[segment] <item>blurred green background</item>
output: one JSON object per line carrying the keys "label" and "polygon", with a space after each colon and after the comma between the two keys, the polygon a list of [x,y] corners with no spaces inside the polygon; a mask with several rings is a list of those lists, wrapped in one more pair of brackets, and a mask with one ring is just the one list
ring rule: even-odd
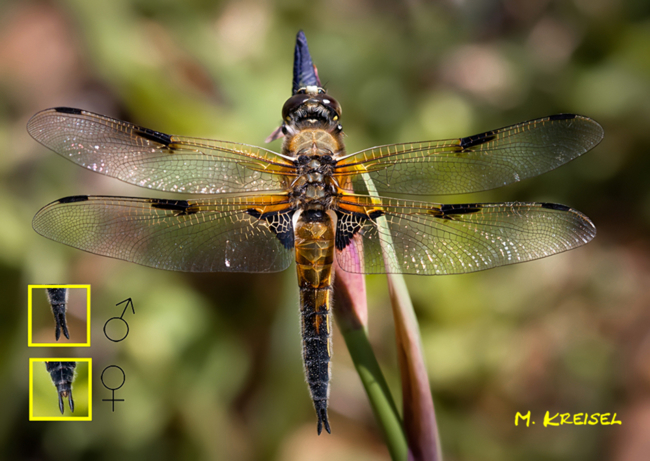
{"label": "blurred green background", "polygon": [[[573,112],[596,118],[605,128],[605,140],[593,151],[554,172],[500,190],[471,196],[436,198],[448,202],[535,200],[563,203],[587,213],[598,227],[598,237],[586,247],[543,260],[465,276],[407,277],[419,319],[446,460],[645,460],[650,452],[650,155],[650,3],[646,1],[590,0],[346,2],[159,0],[0,1],[0,210],[0,281],[3,295],[0,328],[0,459],[46,459],[387,460],[388,454],[344,344],[335,330],[330,419],[334,434],[317,437],[314,412],[302,374],[295,271],[265,275],[169,273],[87,254],[42,238],[31,230],[31,219],[41,206],[66,195],[93,194],[165,197],[81,169],[35,143],[24,130],[28,118],[37,111],[52,106],[76,106],[163,131],[260,145],[280,122],[280,108],[290,92],[294,40],[297,31],[304,28],[323,83],[342,106],[348,151],[386,143],[464,136],[554,113]],[[76,356],[93,358],[93,422],[28,423],[28,357]],[[27,284],[92,284],[92,347],[88,349],[27,349]],[[397,399],[401,401],[392,320],[384,276],[368,277],[371,340]],[[623,426],[541,426],[544,412],[616,413]],[[130,336],[116,344],[102,336],[103,322],[123,312],[116,304],[131,296],[137,314],[127,314]],[[98,375],[108,365],[120,365],[127,381],[114,397],[124,399],[112,413]],[[536,427],[514,427],[514,414],[531,410]]]}

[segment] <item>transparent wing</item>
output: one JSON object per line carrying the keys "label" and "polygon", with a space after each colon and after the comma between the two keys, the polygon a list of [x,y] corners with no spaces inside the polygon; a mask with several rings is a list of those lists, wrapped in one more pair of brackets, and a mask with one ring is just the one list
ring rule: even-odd
{"label": "transparent wing", "polygon": [[[580,246],[594,238],[597,230],[587,217],[576,210],[560,205],[545,203],[509,203],[445,205],[358,196],[347,196],[339,202],[337,232],[337,261],[344,270],[357,273],[394,273],[434,275],[467,273],[542,258]],[[383,257],[382,243],[393,250],[396,258]],[[386,231],[377,224],[385,221]]]}
{"label": "transparent wing", "polygon": [[293,164],[274,152],[257,147],[228,142],[168,135],[101,115],[77,109],[63,108],[52,108],[38,113],[29,120],[27,128],[30,135],[40,143],[73,162],[91,170],[139,186],[161,191],[206,194],[284,190],[283,176],[294,174]]}
{"label": "transparent wing", "polygon": [[98,196],[82,196],[68,197],[49,204],[37,213],[33,221],[33,227],[40,234],[48,238],[85,251],[161,269],[194,272],[273,272],[287,269],[293,258],[293,231],[291,221],[292,210],[288,209],[284,195],[231,197],[197,200],[175,200]]}
{"label": "transparent wing", "polygon": [[[596,146],[603,139],[603,128],[591,118],[570,114],[561,114],[530,121],[464,138],[446,140],[386,145],[361,151],[341,160],[336,167],[336,175],[347,176],[365,172],[369,173],[378,191],[383,192],[422,195],[437,195],[471,193],[495,188],[544,173],[572,160]],[[361,178],[353,177],[354,189],[360,191],[365,190]]]}

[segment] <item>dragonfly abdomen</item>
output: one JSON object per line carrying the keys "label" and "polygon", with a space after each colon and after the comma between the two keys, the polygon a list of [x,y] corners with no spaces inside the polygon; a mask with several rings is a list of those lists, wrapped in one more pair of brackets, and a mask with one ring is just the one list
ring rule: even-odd
{"label": "dragonfly abdomen", "polygon": [[64,288],[47,288],[46,293],[56,322],[55,331],[55,337],[58,342],[62,330],[64,335],[68,339],[70,338],[67,326],[66,317],[66,313],[68,298],[68,290]]}
{"label": "dragonfly abdomen", "polygon": [[303,360],[306,377],[318,419],[318,433],[320,434],[324,425],[326,432],[330,432],[327,411],[329,394],[331,347],[331,311],[333,291],[333,276],[332,267],[334,252],[335,221],[328,212],[319,210],[305,210],[297,219],[295,225],[295,250],[298,278],[300,290],[301,328],[303,343]]}
{"label": "dragonfly abdomen", "polygon": [[71,412],[74,412],[74,403],[72,395],[72,383],[74,379],[74,373],[76,366],[76,362],[45,362],[46,368],[50,375],[53,383],[57,389],[59,407],[61,414],[64,414],[64,407],[63,398],[67,397]]}

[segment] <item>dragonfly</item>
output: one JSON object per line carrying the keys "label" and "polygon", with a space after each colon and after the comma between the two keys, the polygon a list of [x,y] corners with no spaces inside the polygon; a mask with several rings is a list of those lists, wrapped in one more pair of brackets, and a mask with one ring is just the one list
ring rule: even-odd
{"label": "dragonfly", "polygon": [[65,407],[63,398],[67,398],[69,407],[71,412],[74,412],[74,403],[72,395],[72,383],[74,379],[74,375],[76,366],[76,362],[72,361],[59,362],[47,361],[45,363],[46,368],[50,375],[53,383],[57,389],[59,408],[62,415],[64,414]]}
{"label": "dragonfly", "polygon": [[68,289],[62,288],[47,288],[46,291],[47,297],[53,313],[55,321],[55,338],[58,342],[62,331],[66,339],[70,339],[66,318],[66,314],[68,299]]}
{"label": "dragonfly", "polygon": [[603,137],[603,128],[591,118],[573,114],[553,115],[466,137],[435,141],[411,142],[378,146],[347,154],[344,148],[341,105],[322,87],[302,30],[296,39],[292,92],[282,109],[282,124],[267,140],[284,138],[280,152],[241,143],[171,135],[80,109],[57,107],[37,113],[28,123],[28,132],[43,145],[84,168],[151,190],[190,194],[195,198],[172,199],[79,195],[62,198],[42,208],[34,217],[33,227],[40,235],[85,251],[161,269],[194,272],[238,272],[265,273],[285,270],[295,261],[300,297],[303,366],[317,417],[317,432],[330,431],[328,412],[332,356],[331,323],[334,271],[340,270],[363,274],[396,273],[426,275],[461,274],[542,258],[578,247],[595,238],[596,228],[587,216],[563,204],[528,202],[445,204],[391,197],[395,195],[436,195],[470,193],[496,188],[542,174],[572,160],[596,146]]}

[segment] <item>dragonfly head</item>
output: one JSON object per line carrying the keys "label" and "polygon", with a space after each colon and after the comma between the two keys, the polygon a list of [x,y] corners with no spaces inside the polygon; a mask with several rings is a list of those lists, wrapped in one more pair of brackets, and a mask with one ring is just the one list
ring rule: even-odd
{"label": "dragonfly head", "polygon": [[326,130],[333,134],[339,134],[343,131],[339,121],[341,114],[341,108],[338,102],[327,94],[321,85],[317,70],[312,61],[304,32],[299,30],[296,39],[296,46],[294,56],[294,66],[292,88],[292,95],[285,103],[282,110],[283,123],[266,138],[266,142],[270,142],[284,136],[292,136],[302,129],[311,128],[318,128]]}
{"label": "dragonfly head", "polygon": [[327,94],[323,88],[316,86],[306,86],[301,88],[285,102],[282,110],[283,126],[287,130],[291,131],[291,128],[317,127],[327,129],[337,129],[341,130],[339,123],[341,112],[341,108],[338,102],[333,98]]}

